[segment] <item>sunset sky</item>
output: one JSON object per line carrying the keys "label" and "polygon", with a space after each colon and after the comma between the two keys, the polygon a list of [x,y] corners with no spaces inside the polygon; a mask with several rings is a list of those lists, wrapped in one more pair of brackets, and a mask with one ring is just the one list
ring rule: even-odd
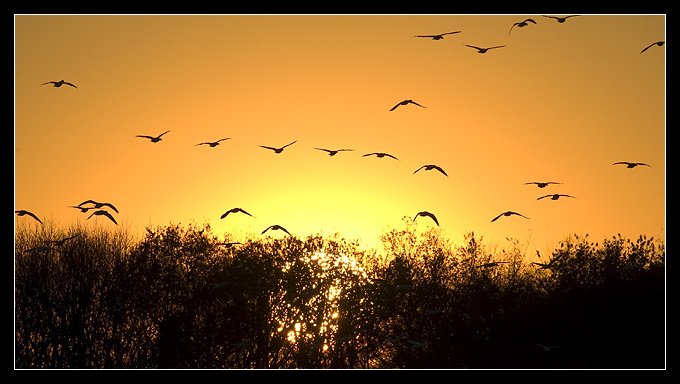
{"label": "sunset sky", "polygon": [[[459,245],[468,230],[502,246],[510,236],[543,251],[573,232],[598,241],[619,233],[634,240],[639,234],[665,238],[666,115],[666,45],[642,49],[665,38],[666,15],[581,15],[562,22],[539,15],[15,15],[14,78],[14,210],[24,209],[63,225],[86,220],[89,215],[69,207],[90,199],[115,204],[117,222],[140,232],[150,225],[209,223],[217,234],[231,233],[240,241],[278,223],[299,237],[320,233],[361,240],[365,247],[378,247],[381,232],[404,227],[402,219],[426,210],[437,216],[444,235]],[[443,167],[448,177],[435,170],[413,172],[427,163]],[[416,219],[418,232],[435,224],[425,216]],[[221,214],[238,206],[256,217],[238,213],[220,219]],[[354,149],[333,156],[313,148]],[[490,221],[504,211],[515,211],[530,218],[512,216]],[[482,54],[464,44],[485,47],[506,45]],[[642,162],[651,165],[628,169],[618,161]],[[156,136],[170,130],[157,144],[136,135]],[[279,147],[298,140],[279,154],[259,146]],[[553,193],[573,195],[556,200],[536,198]],[[416,37],[458,31],[439,40]],[[196,144],[230,137],[213,148]],[[525,182],[559,181],[542,189]],[[41,83],[64,80],[78,88]],[[382,151],[399,158],[363,156]],[[409,104],[390,109],[407,98],[425,107]],[[537,23],[510,28],[529,17]],[[115,226],[103,216],[88,220]],[[15,223],[33,219],[15,216]]]}

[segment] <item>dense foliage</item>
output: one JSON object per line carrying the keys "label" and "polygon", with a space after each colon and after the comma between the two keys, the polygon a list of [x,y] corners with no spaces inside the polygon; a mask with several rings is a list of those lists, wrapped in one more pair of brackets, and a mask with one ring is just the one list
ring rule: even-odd
{"label": "dense foliage", "polygon": [[[490,247],[472,233],[465,234],[463,246],[452,246],[435,228],[419,232],[408,219],[403,229],[384,232],[382,251],[364,250],[354,241],[317,235],[302,238],[275,234],[236,244],[222,243],[206,224],[147,228],[144,238],[137,240],[124,230],[74,226],[63,230],[52,225],[15,227],[15,368],[374,368],[665,368],[665,249],[661,242],[641,237],[634,242],[617,235],[598,244],[576,236],[568,237],[539,264],[528,261],[522,246],[512,239],[505,248]],[[60,244],[53,241],[76,236]]]}

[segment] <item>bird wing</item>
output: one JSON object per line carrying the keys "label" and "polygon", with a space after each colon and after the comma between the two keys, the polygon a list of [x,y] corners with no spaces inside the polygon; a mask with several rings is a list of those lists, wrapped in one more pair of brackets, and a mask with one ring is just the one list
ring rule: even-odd
{"label": "bird wing", "polygon": [[101,211],[103,215],[107,217],[117,225],[118,224],[111,214],[109,212],[105,211]]}
{"label": "bird wing", "polygon": [[434,214],[428,212],[424,213],[428,216],[439,226],[439,223],[437,219]]}
{"label": "bird wing", "polygon": [[278,226],[278,230],[279,229],[283,231],[289,235],[292,236],[289,231],[284,228],[285,227]]}
{"label": "bird wing", "polygon": [[448,177],[447,173],[440,167],[439,166],[435,166],[434,168],[441,172],[443,174]]}
{"label": "bird wing", "polygon": [[487,50],[492,49],[504,47],[506,46],[504,45],[500,46],[496,46],[487,48]]}
{"label": "bird wing", "polygon": [[417,35],[413,37],[417,37],[430,38],[433,38],[437,36],[441,36],[439,35]]}
{"label": "bird wing", "polygon": [[504,213],[502,213],[500,214],[491,220],[491,222],[493,222],[500,218],[500,217],[504,215]]}
{"label": "bird wing", "polygon": [[56,84],[56,82],[54,81],[50,81],[42,84],[40,85],[52,84]]}
{"label": "bird wing", "polygon": [[102,205],[107,206],[114,210],[117,214],[118,213],[120,212],[110,203],[101,203]]}
{"label": "bird wing", "polygon": [[157,136],[159,138],[169,132],[171,131],[169,130],[167,131],[166,131],[163,133]]}
{"label": "bird wing", "polygon": [[394,159],[399,160],[399,159],[392,155],[387,153],[384,153],[384,155],[390,157]]}
{"label": "bird wing", "polygon": [[70,86],[71,86],[75,88],[76,88],[78,87],[73,84],[68,82],[67,82],[62,83]]}
{"label": "bird wing", "polygon": [[204,142],[196,144],[196,146],[201,145],[208,144],[208,145],[212,143],[207,142]]}
{"label": "bird wing", "polygon": [[427,108],[426,107],[419,104],[413,101],[410,101],[410,103],[414,104],[423,108]]}
{"label": "bird wing", "polygon": [[646,166],[651,167],[651,165],[644,163],[637,163],[638,165],[642,165]]}
{"label": "bird wing", "polygon": [[518,215],[525,218],[525,219],[529,219],[529,218],[519,213],[515,212],[510,212],[510,214]]}
{"label": "bird wing", "polygon": [[509,35],[514,27],[515,26],[519,24],[520,23],[514,23],[509,32]]}
{"label": "bird wing", "polygon": [[412,173],[414,174],[418,172],[420,170],[426,167],[424,165],[422,166]]}
{"label": "bird wing", "polygon": [[614,165],[623,164],[630,165],[631,163],[623,161],[619,162],[616,162],[612,164]]}
{"label": "bird wing", "polygon": [[453,31],[455,32],[450,32],[441,34],[441,35],[445,35],[452,34],[460,33],[462,31]]}
{"label": "bird wing", "polygon": [[41,220],[34,214],[32,212],[26,211],[25,212],[25,213],[33,218],[42,224],[43,224]]}
{"label": "bird wing", "polygon": [[523,22],[528,22],[526,21],[533,23],[533,24],[537,24],[536,21],[530,18],[527,19]]}
{"label": "bird wing", "polygon": [[553,16],[543,15],[541,16],[555,19],[559,19],[559,17]]}
{"label": "bird wing", "polygon": [[390,111],[391,111],[395,110],[398,106],[402,104],[401,102],[399,103],[390,109]]}
{"label": "bird wing", "polygon": [[136,137],[145,138],[152,139],[156,138],[155,137],[144,135],[136,135]]}
{"label": "bird wing", "polygon": [[549,194],[549,195],[542,196],[536,199],[538,200],[548,197],[549,197],[553,196]]}
{"label": "bird wing", "polygon": [[83,202],[78,205],[77,207],[81,207],[82,205],[87,204],[89,203],[97,205],[96,204],[98,203],[92,200],[87,200]]}
{"label": "bird wing", "polygon": [[466,44],[462,44],[468,47],[473,48],[478,50],[482,50],[484,49],[476,46]]}
{"label": "bird wing", "polygon": [[274,226],[270,226],[266,228],[261,234],[263,234],[273,227]]}
{"label": "bird wing", "polygon": [[272,150],[276,150],[279,148],[276,148],[268,146],[264,146],[260,145],[260,147]]}
{"label": "bird wing", "polygon": [[643,49],[640,53],[643,53],[644,52],[656,44],[657,44],[656,42],[651,44],[650,45]]}
{"label": "bird wing", "polygon": [[297,140],[294,141],[288,144],[283,146],[282,148],[285,148],[297,142]]}

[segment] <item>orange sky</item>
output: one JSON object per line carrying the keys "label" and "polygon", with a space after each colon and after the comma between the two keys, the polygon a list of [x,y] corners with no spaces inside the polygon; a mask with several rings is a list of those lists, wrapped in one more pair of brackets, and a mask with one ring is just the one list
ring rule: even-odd
{"label": "orange sky", "polygon": [[[458,244],[469,230],[503,246],[507,237],[532,241],[531,246],[541,250],[554,245],[568,233],[589,234],[594,242],[618,233],[634,239],[640,234],[665,237],[665,45],[640,53],[645,46],[665,38],[665,15],[585,15],[562,22],[536,15],[15,15],[15,209],[27,209],[44,219],[66,224],[85,220],[87,216],[70,207],[88,199],[111,202],[119,209],[118,222],[139,231],[149,224],[208,222],[219,235],[231,230],[238,236],[258,234],[271,224],[280,224],[298,236],[320,233],[360,239],[365,246],[377,246],[382,231],[403,227],[401,219],[427,209],[437,216],[444,234]],[[234,206],[243,208],[257,217],[235,214],[220,220],[220,215]],[[433,171],[412,172],[424,164],[439,164],[449,176]],[[313,147],[355,149],[331,157]],[[535,200],[548,193],[570,194],[577,199]],[[509,209],[530,217],[504,217],[491,224],[491,219]],[[480,54],[463,44],[504,47]],[[413,36],[459,31],[438,41]],[[646,162],[653,167],[612,166],[617,161]],[[361,157],[370,152],[388,152],[400,159]],[[278,155],[258,145],[278,147],[299,140]],[[156,135],[171,130],[156,144],[135,135]],[[541,190],[528,181],[562,181]],[[538,23],[521,28],[511,26],[529,16]],[[63,79],[79,88],[39,84]],[[194,144],[231,137],[214,148]],[[408,105],[389,109],[406,98],[426,106]],[[417,228],[424,231],[433,221],[421,216]],[[105,217],[91,218],[107,226]]]}

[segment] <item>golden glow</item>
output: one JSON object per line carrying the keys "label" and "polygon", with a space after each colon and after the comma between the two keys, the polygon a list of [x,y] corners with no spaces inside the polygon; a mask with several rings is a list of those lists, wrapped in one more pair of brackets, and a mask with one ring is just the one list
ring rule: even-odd
{"label": "golden glow", "polygon": [[[436,214],[444,234],[457,242],[470,230],[492,242],[514,237],[542,250],[571,233],[588,233],[594,238],[616,234],[665,236],[665,46],[639,51],[654,41],[665,40],[665,15],[584,15],[559,23],[536,14],[537,24],[508,31],[523,15],[67,15],[16,15],[15,20],[15,207],[66,224],[87,219],[71,206],[88,199],[109,201],[119,208],[118,222],[140,232],[148,225],[196,221],[241,240],[249,236],[281,236],[277,232],[260,235],[267,226],[279,223],[297,236],[336,233],[380,250],[379,237],[387,228],[402,228],[402,217],[426,210]],[[648,170],[612,167],[614,161],[642,161],[653,165]],[[541,190],[523,182],[552,179],[564,183]],[[505,217],[491,224],[490,219],[507,210],[519,211],[532,219]],[[447,171],[448,178],[434,171],[412,172],[424,164],[437,164]],[[535,200],[544,193],[568,193],[578,199]],[[222,212],[240,206],[256,216],[232,215],[220,220]],[[507,46],[480,54],[462,44]],[[437,41],[413,36],[462,30]],[[313,147],[354,149],[331,157]],[[258,145],[281,146],[299,140],[278,155]],[[78,88],[39,85],[61,79],[74,83]],[[157,135],[170,129],[159,144],[134,135]],[[361,156],[380,151],[394,154],[399,160]],[[407,105],[388,111],[403,99],[412,99],[427,108]],[[213,148],[196,143],[232,137]],[[433,225],[427,217],[415,220],[420,229]]]}

